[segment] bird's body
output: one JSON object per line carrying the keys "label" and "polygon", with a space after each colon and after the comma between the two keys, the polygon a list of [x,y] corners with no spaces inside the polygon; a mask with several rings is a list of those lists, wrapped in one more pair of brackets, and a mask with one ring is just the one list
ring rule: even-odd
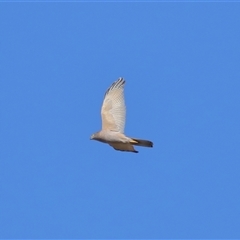
{"label": "bird's body", "polygon": [[119,78],[117,81],[112,84],[106,92],[101,111],[102,121],[102,130],[92,135],[91,139],[106,143],[113,147],[116,150],[124,151],[128,151],[137,153],[133,146],[134,145],[142,146],[147,147],[153,147],[153,143],[151,141],[132,138],[125,136],[124,131],[125,124],[126,110],[124,99],[124,92],[123,94],[125,81],[123,78]]}

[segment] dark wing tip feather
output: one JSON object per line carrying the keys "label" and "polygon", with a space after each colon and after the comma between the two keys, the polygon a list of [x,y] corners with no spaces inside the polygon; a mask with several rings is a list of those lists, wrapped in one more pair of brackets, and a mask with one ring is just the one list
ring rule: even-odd
{"label": "dark wing tip feather", "polygon": [[130,151],[132,150],[124,150],[118,149],[113,147],[115,150],[125,152],[129,152],[138,153],[138,151],[136,150]]}
{"label": "dark wing tip feather", "polygon": [[112,84],[107,90],[105,94],[105,97],[112,89],[116,88],[119,88],[125,84],[125,82],[124,78],[120,77],[119,76],[118,80],[117,80],[114,82]]}

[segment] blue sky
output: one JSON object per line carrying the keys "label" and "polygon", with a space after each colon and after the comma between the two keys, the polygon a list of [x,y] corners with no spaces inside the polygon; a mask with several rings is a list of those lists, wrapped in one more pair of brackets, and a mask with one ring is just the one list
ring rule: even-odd
{"label": "blue sky", "polygon": [[[1,110],[0,139],[0,238],[11,238],[240,238],[240,179],[239,175],[240,163],[240,96],[239,92],[240,84],[240,3],[68,3],[0,3],[0,52],[0,106]],[[126,78],[125,93],[127,109],[126,135],[152,140],[155,148],[137,148],[138,154],[115,151],[110,146],[90,140],[90,135],[101,128],[100,110],[105,90],[119,77]]]}

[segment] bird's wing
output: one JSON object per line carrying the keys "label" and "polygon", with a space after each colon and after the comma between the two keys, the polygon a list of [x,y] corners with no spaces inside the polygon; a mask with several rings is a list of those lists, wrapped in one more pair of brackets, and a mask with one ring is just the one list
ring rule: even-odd
{"label": "bird's wing", "polygon": [[124,98],[124,88],[125,80],[122,78],[120,78],[112,84],[106,92],[105,95],[101,110],[102,122],[102,130],[109,130],[124,133],[126,110]]}
{"label": "bird's wing", "polygon": [[110,147],[111,146],[116,150],[123,151],[125,151],[137,153],[139,152],[135,150],[133,146],[129,143],[109,143]]}

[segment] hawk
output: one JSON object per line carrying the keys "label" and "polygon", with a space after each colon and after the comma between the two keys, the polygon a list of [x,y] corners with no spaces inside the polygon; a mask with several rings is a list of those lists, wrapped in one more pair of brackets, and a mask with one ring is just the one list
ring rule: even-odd
{"label": "hawk", "polygon": [[153,142],[136,138],[128,137],[124,134],[125,121],[126,117],[126,108],[124,98],[124,90],[125,80],[122,78],[120,78],[112,84],[108,89],[105,94],[104,99],[101,110],[102,124],[102,130],[96,133],[92,134],[91,140],[96,140],[101,142],[106,143],[113,147],[115,150],[132,152],[137,153],[139,152],[134,149],[134,145],[138,146],[149,147],[153,147]]}

